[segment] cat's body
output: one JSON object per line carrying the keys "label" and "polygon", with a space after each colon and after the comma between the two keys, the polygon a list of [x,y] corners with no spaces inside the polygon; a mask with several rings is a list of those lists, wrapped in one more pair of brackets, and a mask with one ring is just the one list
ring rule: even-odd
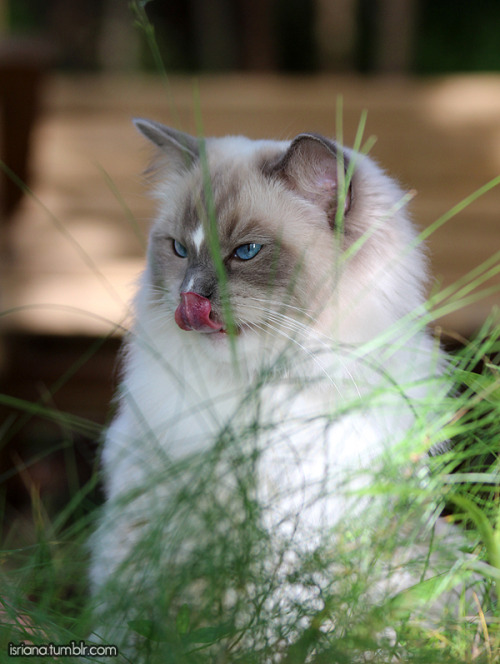
{"label": "cat's body", "polygon": [[[273,537],[291,540],[307,551],[315,547],[321,535],[357,510],[343,490],[359,489],[384,456],[398,453],[399,445],[413,435],[416,454],[424,453],[426,436],[421,414],[443,395],[442,356],[418,317],[424,312],[426,264],[416,231],[405,213],[402,191],[367,157],[340,149],[323,137],[303,134],[291,142],[253,141],[239,137],[206,140],[206,154],[195,139],[142,119],[136,126],[159,147],[156,191],[160,210],[151,234],[147,265],[135,302],[135,323],[128,339],[118,412],[106,436],[103,459],[107,504],[93,544],[92,582],[97,596],[114,593],[140,593],[139,588],[154,588],[157,570],[191,554],[197,537],[203,538],[203,519],[181,505],[181,494],[203,480],[206,461],[216,455],[216,501],[232,501],[244,458],[253,460],[247,496],[259,503],[261,528]],[[148,561],[140,542],[162,530],[160,552]],[[239,519],[236,506],[227,519]]]}

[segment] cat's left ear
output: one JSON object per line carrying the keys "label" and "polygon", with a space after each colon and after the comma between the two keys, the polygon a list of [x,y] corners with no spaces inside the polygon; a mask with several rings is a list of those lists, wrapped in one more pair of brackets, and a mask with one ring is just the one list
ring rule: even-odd
{"label": "cat's left ear", "polygon": [[[300,195],[322,208],[327,215],[330,226],[334,227],[337,216],[338,205],[340,200],[344,201],[343,210],[344,216],[349,211],[351,203],[351,187],[345,180],[348,161],[346,156],[334,143],[323,137],[315,134],[300,134],[292,142],[290,146],[275,168],[276,172],[286,181],[289,186],[297,191]],[[345,188],[345,195],[341,195],[341,188]]]}
{"label": "cat's left ear", "polygon": [[186,133],[173,129],[155,121],[139,118],[135,118],[133,121],[137,129],[161,151],[167,158],[172,166],[178,170],[187,169],[199,157],[199,141],[194,137]]}

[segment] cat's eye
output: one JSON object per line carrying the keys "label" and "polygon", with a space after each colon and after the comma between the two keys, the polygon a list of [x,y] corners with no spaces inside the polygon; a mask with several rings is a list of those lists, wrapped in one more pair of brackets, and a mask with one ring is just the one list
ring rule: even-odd
{"label": "cat's eye", "polygon": [[182,258],[186,258],[187,256],[187,250],[179,241],[175,240],[173,240],[173,249],[176,255]]}
{"label": "cat's eye", "polygon": [[262,244],[253,243],[249,243],[240,246],[235,249],[234,255],[238,258],[245,261],[254,258],[258,254],[262,247]]}

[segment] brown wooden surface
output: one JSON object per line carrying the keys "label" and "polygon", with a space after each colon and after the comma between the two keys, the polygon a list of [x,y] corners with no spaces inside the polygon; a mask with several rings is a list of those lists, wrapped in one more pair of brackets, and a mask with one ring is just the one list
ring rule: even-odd
{"label": "brown wooden surface", "polygon": [[[16,216],[8,240],[8,254],[2,265],[2,303],[4,328],[31,333],[78,334],[102,334],[127,320],[127,306],[143,263],[144,239],[152,210],[141,174],[150,153],[130,122],[133,115],[150,117],[195,133],[200,122],[206,135],[245,134],[251,137],[291,138],[299,132],[311,130],[335,137],[338,106],[341,97],[344,143],[352,145],[363,110],[368,112],[364,138],[375,135],[378,139],[370,154],[405,186],[418,192],[412,204],[413,217],[423,229],[472,192],[500,173],[500,77],[490,76],[444,78],[416,81],[401,79],[369,79],[327,76],[303,78],[247,76],[203,77],[196,86],[189,78],[174,78],[167,84],[159,78],[94,76],[49,78],[43,96],[43,111],[35,131],[33,197],[26,197]],[[495,188],[433,233],[428,242],[434,278],[446,286],[460,279],[500,249],[500,187]],[[480,326],[499,297],[497,293],[447,317],[442,324],[467,334]],[[201,113],[195,112],[199,93]],[[500,285],[498,274],[491,284]]]}

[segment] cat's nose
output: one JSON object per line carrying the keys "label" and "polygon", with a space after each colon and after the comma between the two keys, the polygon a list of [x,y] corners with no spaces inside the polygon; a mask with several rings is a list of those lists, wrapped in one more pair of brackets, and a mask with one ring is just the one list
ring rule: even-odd
{"label": "cat's nose", "polygon": [[194,292],[183,292],[181,295],[181,301],[175,312],[175,320],[178,326],[184,330],[195,330],[201,332],[217,332],[222,331],[223,327],[222,323],[215,321],[210,317],[211,309],[211,304],[208,299]]}

